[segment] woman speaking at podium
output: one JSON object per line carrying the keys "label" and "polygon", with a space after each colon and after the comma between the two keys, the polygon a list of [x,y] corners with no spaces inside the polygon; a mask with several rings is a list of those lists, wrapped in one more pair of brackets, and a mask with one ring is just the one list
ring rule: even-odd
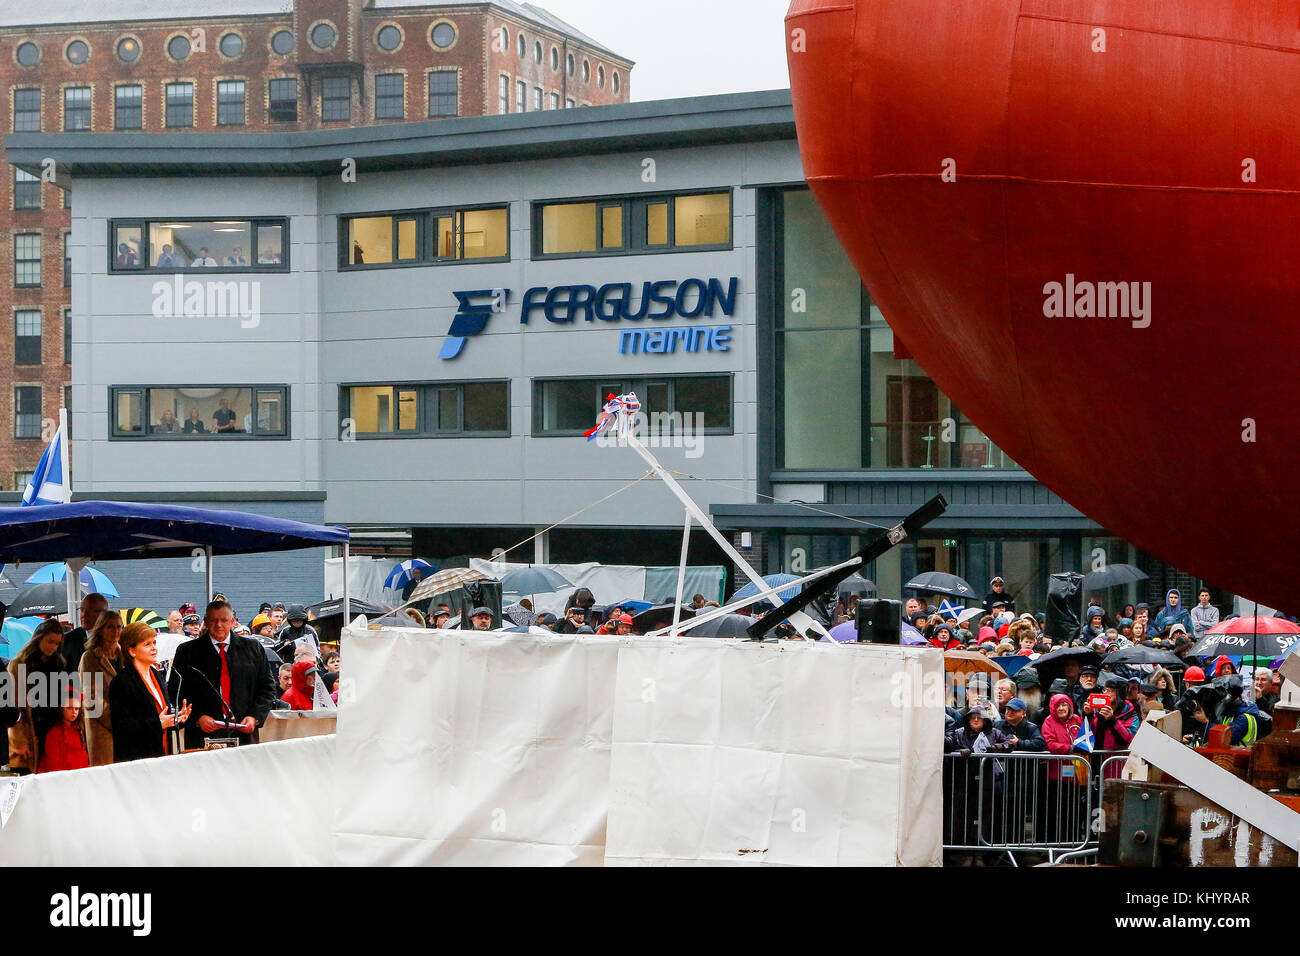
{"label": "woman speaking at podium", "polygon": [[168,731],[178,723],[183,725],[189,719],[190,707],[183,700],[179,714],[171,712],[165,688],[154,669],[157,659],[156,631],[146,624],[138,622],[124,628],[120,641],[126,665],[109,686],[109,699],[113,722],[114,763],[165,755],[172,751]]}

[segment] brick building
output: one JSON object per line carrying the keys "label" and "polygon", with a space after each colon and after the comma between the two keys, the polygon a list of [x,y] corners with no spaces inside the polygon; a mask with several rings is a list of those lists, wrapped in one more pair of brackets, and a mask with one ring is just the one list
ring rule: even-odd
{"label": "brick building", "polygon": [[[432,3],[409,0],[228,0],[221,16],[195,0],[98,0],[47,0],[31,10],[0,11],[0,84],[8,90],[4,131],[265,131],[330,128],[628,102],[632,64],[536,5],[511,1]],[[22,490],[44,447],[48,423],[68,401],[71,376],[71,263],[64,251],[70,220],[63,193],[56,187],[2,162],[0,246],[0,316],[9,325],[0,335],[0,372],[11,384],[0,389],[0,491]]]}

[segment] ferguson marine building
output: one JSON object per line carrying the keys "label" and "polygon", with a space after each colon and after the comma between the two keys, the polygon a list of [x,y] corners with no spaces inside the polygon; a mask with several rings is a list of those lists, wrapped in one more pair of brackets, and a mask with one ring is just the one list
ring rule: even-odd
{"label": "ferguson marine building", "polygon": [[[510,556],[517,560],[675,564],[681,536],[681,505],[646,474],[634,452],[583,440],[608,394],[636,391],[647,412],[672,415],[655,452],[764,572],[809,569],[845,557],[876,527],[892,524],[938,491],[952,504],[940,523],[878,561],[868,574],[889,595],[920,570],[954,570],[980,588],[995,571],[1039,607],[1049,572],[1134,560],[1152,573],[1151,590],[1193,583],[1114,538],[1040,485],[991,443],[897,346],[803,182],[789,93],[780,91],[363,128],[275,133],[12,135],[6,143],[11,162],[35,171],[50,156],[71,193],[73,338],[72,467],[77,496],[180,500],[349,526],[361,540],[406,532],[417,556],[487,555],[578,514]],[[276,557],[273,580],[262,563],[226,561],[216,580],[245,604],[259,600],[270,579],[284,599],[320,596],[320,555]],[[116,566],[117,576],[164,607],[176,593],[164,574]],[[695,563],[725,563],[707,539],[696,538]]]}

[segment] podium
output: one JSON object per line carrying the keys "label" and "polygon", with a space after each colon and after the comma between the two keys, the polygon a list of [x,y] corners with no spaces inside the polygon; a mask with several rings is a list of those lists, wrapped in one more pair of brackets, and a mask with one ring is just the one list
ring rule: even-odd
{"label": "podium", "polygon": [[336,733],[337,711],[324,712],[306,711],[271,710],[265,723],[260,729],[259,738],[260,743],[328,735]]}

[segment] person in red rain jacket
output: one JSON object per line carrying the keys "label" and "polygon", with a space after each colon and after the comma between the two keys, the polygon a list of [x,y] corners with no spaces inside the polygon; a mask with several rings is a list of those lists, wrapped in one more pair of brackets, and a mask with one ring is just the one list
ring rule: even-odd
{"label": "person in red rain jacket", "polygon": [[[1043,720],[1040,731],[1046,743],[1046,751],[1051,754],[1068,755],[1073,751],[1073,743],[1082,724],[1082,718],[1074,713],[1073,702],[1067,694],[1057,693],[1050,698],[1048,716]],[[1058,779],[1060,771],[1060,761],[1049,761],[1048,770],[1049,779]]]}
{"label": "person in red rain jacket", "polygon": [[61,720],[49,729],[43,744],[37,773],[81,769],[89,767],[89,757],[84,740],[80,698],[74,694],[61,709]]}
{"label": "person in red rain jacket", "polygon": [[951,627],[947,624],[941,624],[936,627],[926,642],[930,645],[936,647],[943,651],[963,648],[962,642],[953,635]]}
{"label": "person in red rain jacket", "polygon": [[291,710],[312,710],[314,706],[314,687],[318,672],[313,662],[309,660],[300,660],[293,664],[291,675],[291,688],[283,694],[281,699],[290,705]]}

